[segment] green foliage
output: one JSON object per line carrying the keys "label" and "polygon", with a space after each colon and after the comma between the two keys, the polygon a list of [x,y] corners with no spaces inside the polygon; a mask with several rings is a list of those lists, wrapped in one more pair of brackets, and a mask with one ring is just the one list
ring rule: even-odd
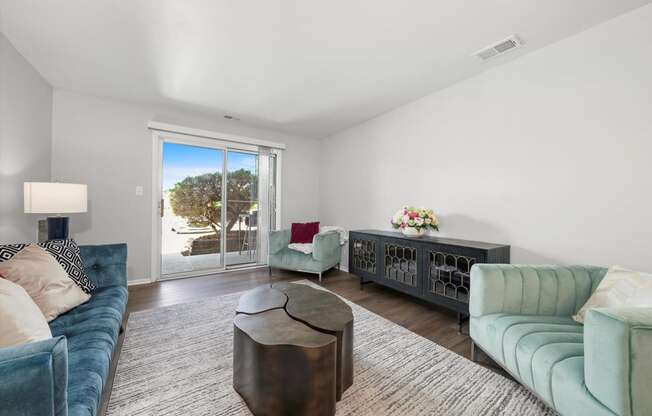
{"label": "green foliage", "polygon": [[[217,232],[221,228],[222,188],[222,173],[208,173],[186,178],[176,184],[170,191],[170,202],[173,213],[178,216],[185,218],[190,223],[207,223]],[[227,232],[232,229],[241,214],[247,213],[257,206],[257,186],[258,178],[249,171],[244,169],[228,173],[227,190]]]}

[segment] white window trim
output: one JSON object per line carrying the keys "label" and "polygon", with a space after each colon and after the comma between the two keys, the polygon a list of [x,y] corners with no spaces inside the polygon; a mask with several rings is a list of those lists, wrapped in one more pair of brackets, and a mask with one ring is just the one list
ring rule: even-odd
{"label": "white window trim", "polygon": [[262,146],[282,150],[286,149],[286,144],[277,142],[224,133],[176,125],[153,121],[149,121],[147,126],[150,130],[154,130],[171,133],[179,133],[185,135],[219,140],[239,144],[247,144],[257,146]]}
{"label": "white window trim", "polygon": [[276,199],[275,204],[276,208],[275,229],[269,231],[275,231],[282,230],[282,215],[281,217],[282,209],[282,186],[283,182],[282,177],[282,165],[283,167],[282,158],[283,152],[278,149],[272,149],[270,152],[276,155]]}
{"label": "white window trim", "polygon": [[[250,151],[258,151],[258,146],[270,147],[272,152],[277,156],[276,223],[276,229],[281,230],[282,206],[282,150],[286,149],[286,144],[216,132],[162,123],[149,120],[147,126],[152,132],[152,153],[151,232],[151,243],[150,282],[159,281],[161,277],[160,252],[161,243],[160,226],[160,191],[162,183],[161,173],[162,143],[164,138],[172,138],[175,142],[193,144],[204,142],[209,147],[224,145],[229,148]],[[227,273],[243,269],[234,268],[224,270],[219,273]],[[261,265],[253,265],[245,268],[259,268]],[[192,141],[187,136],[193,136]]]}

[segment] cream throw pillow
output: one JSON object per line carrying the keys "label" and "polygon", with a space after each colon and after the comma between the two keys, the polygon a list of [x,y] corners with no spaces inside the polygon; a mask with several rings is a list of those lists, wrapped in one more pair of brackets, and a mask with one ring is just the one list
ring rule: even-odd
{"label": "cream throw pillow", "polygon": [[0,278],[0,329],[0,347],[8,347],[48,339],[52,338],[50,329],[41,311],[28,294],[22,287],[5,279]]}
{"label": "cream throw pillow", "polygon": [[52,255],[36,245],[29,245],[7,261],[0,263],[0,276],[23,287],[40,309],[48,322],[54,319],[59,315],[89,300],[91,295],[85,293],[70,277]]}
{"label": "cream throw pillow", "polygon": [[612,266],[598,286],[596,290],[573,318],[576,322],[583,323],[587,311],[592,308],[611,307],[652,307],[652,275],[629,270],[618,266]]}

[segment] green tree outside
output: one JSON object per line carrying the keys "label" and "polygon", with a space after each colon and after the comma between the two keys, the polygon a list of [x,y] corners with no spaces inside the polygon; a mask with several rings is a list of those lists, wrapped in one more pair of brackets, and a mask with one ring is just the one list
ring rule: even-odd
{"label": "green tree outside", "polygon": [[[221,218],[222,198],[222,174],[218,172],[204,174],[196,176],[187,177],[174,185],[170,192],[170,202],[173,213],[178,216],[184,218],[190,223],[197,223],[208,224],[217,234],[221,228],[222,224]],[[238,221],[241,214],[249,213],[257,208],[257,188],[258,178],[248,170],[241,169],[228,173],[227,190],[227,223],[226,232],[228,233]]]}

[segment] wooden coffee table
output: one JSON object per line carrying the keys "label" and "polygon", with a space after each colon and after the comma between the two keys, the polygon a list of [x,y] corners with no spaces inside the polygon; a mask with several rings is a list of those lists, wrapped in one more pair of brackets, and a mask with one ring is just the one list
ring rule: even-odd
{"label": "wooden coffee table", "polygon": [[234,321],[234,388],[243,398],[255,416],[281,415],[335,415],[335,402],[340,400],[344,391],[353,384],[353,316],[351,308],[334,294],[302,284],[280,283],[271,287],[260,287],[246,293],[240,298]]}

